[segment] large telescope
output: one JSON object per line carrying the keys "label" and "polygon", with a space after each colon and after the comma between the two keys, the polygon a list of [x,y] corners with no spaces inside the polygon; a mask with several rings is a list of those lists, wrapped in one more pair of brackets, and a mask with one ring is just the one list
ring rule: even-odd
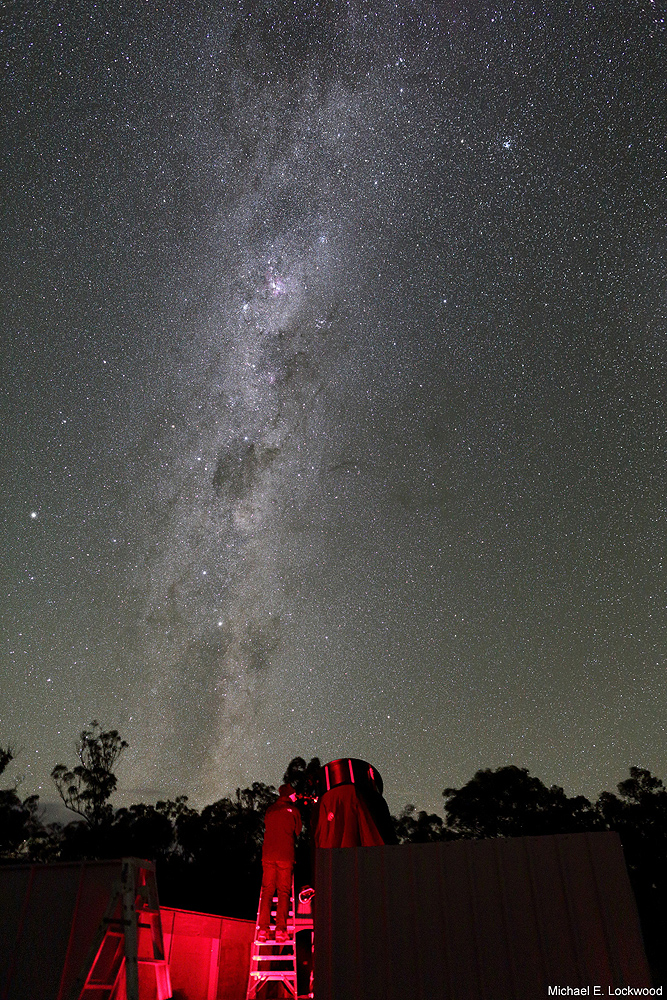
{"label": "large telescope", "polygon": [[355,758],[342,758],[330,762],[321,768],[319,776],[319,799],[314,834],[316,847],[376,846],[396,842],[388,807],[383,797],[383,782],[379,771],[366,761]]}
{"label": "large telescope", "polygon": [[329,763],[321,767],[319,792],[320,796],[332,788],[347,784],[356,784],[362,790],[372,788],[376,793],[383,795],[383,782],[379,771],[367,762],[357,758],[343,758]]}

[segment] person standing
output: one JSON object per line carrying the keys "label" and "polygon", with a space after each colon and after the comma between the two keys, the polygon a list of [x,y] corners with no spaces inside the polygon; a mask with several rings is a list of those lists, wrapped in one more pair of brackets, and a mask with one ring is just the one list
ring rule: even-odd
{"label": "person standing", "polygon": [[266,941],[268,937],[272,901],[275,893],[278,897],[276,917],[276,942],[281,943],[287,939],[287,920],[295,855],[295,843],[301,831],[302,825],[301,815],[296,804],[296,793],[290,784],[282,784],[279,790],[279,799],[265,810],[265,831],[262,854],[263,874],[259,918],[259,941]]}

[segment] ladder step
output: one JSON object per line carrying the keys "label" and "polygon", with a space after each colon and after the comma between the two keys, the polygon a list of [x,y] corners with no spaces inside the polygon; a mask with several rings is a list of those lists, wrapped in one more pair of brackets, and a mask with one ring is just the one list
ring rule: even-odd
{"label": "ladder step", "polygon": [[269,980],[276,981],[288,981],[293,980],[296,978],[294,974],[292,974],[277,970],[267,970],[261,973],[251,973],[251,979],[259,983]]}
{"label": "ladder step", "polygon": [[295,954],[295,949],[291,947],[288,951],[272,952],[255,952],[252,956],[252,961],[266,961],[274,959],[284,959],[293,957]]}
{"label": "ladder step", "polygon": [[256,963],[262,962],[279,961],[290,961],[294,958],[295,952],[293,951],[286,954],[274,954],[256,955],[252,956],[251,960]]}
{"label": "ladder step", "polygon": [[265,961],[274,958],[283,958],[296,954],[296,949],[291,947],[288,949],[281,948],[280,952],[265,951],[267,950],[251,952],[252,961]]}
{"label": "ladder step", "polygon": [[[261,969],[251,969],[253,976],[263,976],[267,970],[260,968]],[[273,966],[273,962],[267,962],[269,969]],[[285,970],[280,968],[280,974],[283,975],[285,974]]]}

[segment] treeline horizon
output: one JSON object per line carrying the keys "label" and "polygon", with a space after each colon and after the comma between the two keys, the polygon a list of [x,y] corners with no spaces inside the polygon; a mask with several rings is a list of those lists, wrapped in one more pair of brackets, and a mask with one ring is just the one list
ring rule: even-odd
{"label": "treeline horizon", "polygon": [[[0,790],[0,863],[39,863],[135,856],[155,860],[160,900],[163,905],[254,920],[260,888],[264,812],[277,796],[276,787],[258,781],[197,810],[185,796],[113,809],[111,798],[118,784],[114,769],[127,744],[115,729],[104,732],[96,721],[81,733],[77,746],[78,763],[72,768],[58,763],[50,774],[62,803],[76,815],[69,823],[42,822],[38,795],[21,799],[17,785]],[[455,840],[611,831],[619,833],[639,913],[646,949],[656,983],[667,977],[667,963],[663,955],[667,924],[667,793],[662,780],[641,767],[629,767],[629,777],[617,783],[616,792],[603,791],[594,803],[583,796],[568,797],[560,785],[547,786],[525,768],[509,765],[477,771],[463,787],[443,789],[443,816],[407,804],[391,821],[397,845]],[[297,791],[304,822],[296,853],[295,878],[297,886],[312,883],[310,820],[320,761],[296,756],[288,763],[283,776]],[[11,746],[0,747],[0,776],[15,757]]]}

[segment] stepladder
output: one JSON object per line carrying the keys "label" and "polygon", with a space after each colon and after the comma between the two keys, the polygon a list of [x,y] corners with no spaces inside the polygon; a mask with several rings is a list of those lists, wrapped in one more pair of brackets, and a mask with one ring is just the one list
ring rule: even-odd
{"label": "stepladder", "polygon": [[312,980],[308,986],[308,992],[301,995],[298,991],[297,966],[297,933],[304,930],[310,932],[309,938],[312,939],[312,917],[301,912],[301,907],[295,908],[294,880],[292,880],[291,892],[285,940],[275,941],[277,896],[274,896],[271,909],[271,924],[266,940],[262,940],[259,923],[260,918],[261,894],[258,908],[254,939],[252,944],[246,1000],[262,1000],[269,997],[284,997],[297,1000],[301,997],[312,997]]}
{"label": "stepladder", "polygon": [[104,917],[95,934],[81,972],[66,997],[70,1000],[139,1000],[145,988],[157,1000],[167,1000],[172,994],[168,963],[163,940],[154,864],[137,858],[124,858],[121,863],[121,874],[112,891]]}

